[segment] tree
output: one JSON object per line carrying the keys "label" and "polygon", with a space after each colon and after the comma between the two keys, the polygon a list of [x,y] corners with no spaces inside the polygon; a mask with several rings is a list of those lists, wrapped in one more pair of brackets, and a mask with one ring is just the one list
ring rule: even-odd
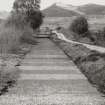
{"label": "tree", "polygon": [[31,10],[27,11],[27,22],[29,22],[31,27],[34,29],[36,29],[40,27],[40,26],[43,22],[43,17],[44,17],[41,11],[38,11]]}
{"label": "tree", "polygon": [[25,12],[31,10],[39,10],[40,8],[40,0],[15,0],[15,1],[13,5],[13,10],[17,12]]}
{"label": "tree", "polygon": [[13,7],[13,12],[17,13],[18,14],[23,14],[23,17],[25,14],[25,19],[30,25],[33,29],[35,29],[39,28],[43,21],[43,15],[41,11],[40,10],[40,0],[15,0]]}
{"label": "tree", "polygon": [[88,23],[86,18],[82,16],[81,17],[77,17],[72,23],[70,27],[70,30],[78,34],[83,34],[87,32],[88,32]]}

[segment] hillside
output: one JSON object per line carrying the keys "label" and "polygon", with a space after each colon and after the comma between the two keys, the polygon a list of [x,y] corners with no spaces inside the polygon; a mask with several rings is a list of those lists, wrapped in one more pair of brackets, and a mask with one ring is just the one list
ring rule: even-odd
{"label": "hillside", "polygon": [[55,4],[53,4],[53,5],[44,10],[43,9],[43,14],[44,12],[45,16],[50,17],[68,17],[75,16],[79,15],[79,14],[71,10],[70,10],[63,8],[62,7]]}
{"label": "hillside", "polygon": [[78,9],[79,11],[83,12],[88,15],[105,15],[105,6],[104,5],[90,4],[86,4],[88,5],[79,6]]}
{"label": "hillside", "polygon": [[105,15],[105,6],[103,5],[92,4],[88,4],[80,6],[75,6],[64,4],[58,3],[56,3],[51,6],[43,10],[43,13],[48,17],[68,17],[82,15]]}

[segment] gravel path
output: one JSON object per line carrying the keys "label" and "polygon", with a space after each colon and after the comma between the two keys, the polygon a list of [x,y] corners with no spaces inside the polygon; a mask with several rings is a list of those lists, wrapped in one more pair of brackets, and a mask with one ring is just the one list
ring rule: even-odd
{"label": "gravel path", "polygon": [[89,83],[86,78],[78,69],[75,65],[63,52],[60,48],[59,48],[52,42],[48,39],[46,38],[42,38],[44,39],[39,39],[39,43],[40,42],[37,46],[34,46],[32,50],[25,58],[22,63],[20,67],[21,73],[18,83],[16,87],[11,89],[6,95],[0,97],[0,105],[53,105],[69,105],[105,105],[105,100],[101,95],[99,92],[97,92],[96,88],[92,87]]}

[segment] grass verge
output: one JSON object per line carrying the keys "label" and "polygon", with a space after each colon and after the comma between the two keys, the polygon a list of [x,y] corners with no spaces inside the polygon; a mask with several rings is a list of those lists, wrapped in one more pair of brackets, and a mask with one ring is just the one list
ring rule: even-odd
{"label": "grass verge", "polygon": [[66,55],[70,57],[78,67],[82,73],[86,76],[90,83],[94,85],[100,92],[105,93],[105,54],[100,53],[95,51],[93,51],[87,48],[82,45],[73,44],[60,40],[55,36],[57,35],[52,35],[51,39],[64,51]]}

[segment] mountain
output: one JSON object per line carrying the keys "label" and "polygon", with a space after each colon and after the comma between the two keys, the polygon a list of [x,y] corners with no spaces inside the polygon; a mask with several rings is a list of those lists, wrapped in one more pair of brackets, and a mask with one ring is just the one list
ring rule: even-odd
{"label": "mountain", "polygon": [[10,13],[6,11],[0,11],[0,19],[6,19],[8,17]]}
{"label": "mountain", "polygon": [[64,9],[73,11],[74,12],[81,15],[85,15],[85,13],[81,11],[78,10],[78,6],[69,5],[60,3],[56,3],[56,6],[58,6]]}
{"label": "mountain", "polygon": [[78,7],[78,10],[85,13],[85,14],[90,15],[105,15],[105,6],[104,5],[90,4],[86,4],[88,5],[83,5]]}
{"label": "mountain", "polygon": [[43,10],[43,13],[48,17],[68,17],[82,15],[105,15],[105,6],[103,5],[92,4],[88,4],[80,6],[76,6],[70,5],[60,3],[56,3],[51,6]]}
{"label": "mountain", "polygon": [[57,4],[53,4],[53,5],[49,7],[46,9],[45,8],[42,12],[46,15],[44,16],[51,17],[68,17],[80,15],[76,12],[74,10],[73,12],[71,8],[71,10],[66,8],[67,7],[62,7],[62,6]]}

